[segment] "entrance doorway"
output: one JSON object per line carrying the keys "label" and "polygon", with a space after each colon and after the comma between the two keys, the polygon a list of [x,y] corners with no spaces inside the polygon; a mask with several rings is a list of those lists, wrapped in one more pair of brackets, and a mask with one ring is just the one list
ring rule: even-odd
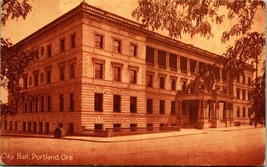
{"label": "entrance doorway", "polygon": [[189,124],[196,125],[198,116],[198,109],[197,105],[189,105]]}

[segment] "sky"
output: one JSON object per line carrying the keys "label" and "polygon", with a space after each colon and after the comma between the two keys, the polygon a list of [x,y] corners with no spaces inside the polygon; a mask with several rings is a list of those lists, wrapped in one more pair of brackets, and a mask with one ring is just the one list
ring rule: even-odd
{"label": "sky", "polygon": [[[4,38],[9,38],[13,45],[31,34],[69,11],[80,4],[83,0],[29,0],[29,3],[32,7],[32,11],[28,15],[24,21],[22,18],[15,20],[8,20],[6,24],[1,31],[1,36]],[[191,44],[202,49],[218,54],[222,54],[227,48],[228,44],[221,44],[220,40],[222,32],[229,29],[231,23],[223,25],[216,25],[212,27],[213,29],[214,37],[209,39],[203,38],[199,36],[192,38],[186,35],[179,40],[185,43]],[[86,2],[90,5],[94,6],[118,15],[128,19],[134,20],[131,15],[131,13],[137,6],[138,0],[84,0]],[[253,29],[257,31],[261,32],[265,31],[266,25],[266,19],[265,10],[260,10],[256,15],[254,24]],[[1,97],[3,102],[6,102],[6,91],[1,88]],[[162,34],[167,36],[167,33],[163,31]],[[262,57],[262,59],[265,58],[265,52]]]}

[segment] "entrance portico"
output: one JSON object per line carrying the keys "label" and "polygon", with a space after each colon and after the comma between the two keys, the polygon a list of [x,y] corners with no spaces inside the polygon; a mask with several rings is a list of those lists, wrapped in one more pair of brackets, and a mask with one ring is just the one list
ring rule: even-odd
{"label": "entrance portico", "polygon": [[203,128],[213,128],[222,127],[233,126],[233,109],[232,98],[224,93],[220,92],[213,91],[209,93],[204,91],[201,92],[197,95],[180,91],[177,91],[176,97],[177,121],[180,126],[185,127],[190,126],[190,127],[202,129]]}

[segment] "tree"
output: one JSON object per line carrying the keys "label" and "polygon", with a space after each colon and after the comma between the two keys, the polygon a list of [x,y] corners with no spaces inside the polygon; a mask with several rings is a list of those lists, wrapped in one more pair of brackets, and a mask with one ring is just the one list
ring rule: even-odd
{"label": "tree", "polygon": [[[1,115],[10,113],[11,114],[15,114],[19,105],[22,104],[23,101],[30,100],[30,97],[27,92],[22,92],[20,87],[18,83],[23,76],[25,70],[30,64],[38,59],[38,52],[31,50],[22,51],[18,48],[12,48],[12,43],[7,39],[1,38],[1,77],[0,75],[1,81],[1,87],[7,89],[11,98],[7,104],[1,103]],[[29,4],[27,0],[20,1],[18,0],[3,0],[2,5],[1,25],[4,26],[9,19],[16,19],[21,17],[25,19],[27,15],[31,10],[32,7]]]}
{"label": "tree", "polygon": [[[137,8],[132,12],[132,16],[141,21],[145,28],[150,28],[153,30],[166,30],[169,32],[169,36],[173,38],[182,38],[182,34],[188,34],[193,38],[195,35],[199,35],[208,39],[214,36],[212,32],[212,25],[217,24],[224,24],[226,20],[231,21],[232,25],[228,31],[224,31],[221,35],[221,42],[226,43],[231,39],[235,39],[234,45],[228,47],[224,54],[222,54],[214,64],[212,68],[218,65],[222,65],[226,69],[228,86],[228,92],[233,92],[232,88],[233,82],[239,75],[243,75],[246,62],[250,60],[257,62],[258,56],[262,54],[265,44],[265,32],[253,32],[252,27],[257,10],[261,8],[265,9],[265,5],[264,1],[258,0],[139,0]],[[200,82],[204,82],[209,92],[212,85],[216,84],[216,79],[214,75],[215,70],[210,70],[208,73],[207,70],[199,70],[199,73],[194,81],[190,86],[193,93],[197,94],[199,89]]]}

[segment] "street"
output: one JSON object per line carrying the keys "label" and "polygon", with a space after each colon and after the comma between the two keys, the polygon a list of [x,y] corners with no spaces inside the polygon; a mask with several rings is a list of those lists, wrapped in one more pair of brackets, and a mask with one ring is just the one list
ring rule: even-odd
{"label": "street", "polygon": [[249,129],[230,131],[217,131],[207,130],[207,134],[202,134],[162,138],[145,140],[121,142],[109,142],[109,143],[59,139],[41,138],[13,137],[1,136],[1,153],[2,163],[10,165],[83,165],[167,165],[254,165],[263,165],[265,158],[265,128],[256,128],[254,129]]}

